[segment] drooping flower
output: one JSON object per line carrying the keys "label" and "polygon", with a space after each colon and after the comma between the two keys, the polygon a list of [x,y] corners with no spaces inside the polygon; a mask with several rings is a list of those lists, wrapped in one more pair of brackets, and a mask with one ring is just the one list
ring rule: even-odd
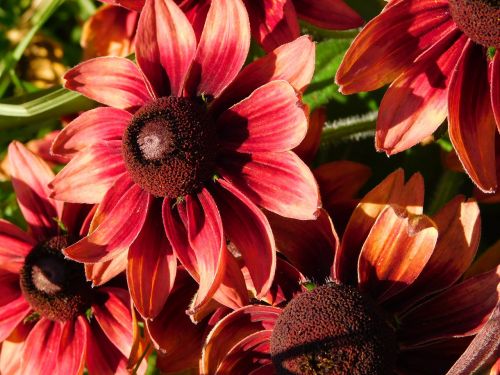
{"label": "drooping flower", "polygon": [[161,309],[172,287],[178,259],[200,286],[192,307],[193,312],[213,297],[232,307],[244,305],[248,298],[242,275],[226,245],[228,239],[239,249],[255,285],[257,299],[265,294],[271,285],[275,266],[274,240],[268,223],[259,206],[283,216],[301,219],[314,219],[319,203],[318,189],[310,169],[290,150],[300,143],[307,130],[307,119],[299,94],[310,81],[314,67],[314,44],[305,36],[278,48],[270,54],[241,69],[249,49],[250,29],[245,7],[241,1],[212,1],[199,42],[186,16],[172,0],[147,0],[140,16],[136,47],[138,66],[126,59],[115,57],[98,58],[84,62],[66,73],[66,86],[110,107],[102,107],[84,113],[60,133],[53,146],[53,152],[74,157],[52,182],[54,198],[70,202],[100,203],[90,227],[90,234],[64,251],[69,258],[87,263],[88,274],[97,285],[126,267],[131,295],[143,317],[155,317]]}
{"label": "drooping flower", "polygon": [[[404,184],[403,172],[399,170],[388,177],[362,199],[353,214],[339,245],[335,238],[326,238],[328,231],[318,230],[316,241],[303,242],[303,246],[284,253],[293,264],[306,272],[315,265],[323,269],[325,263],[331,267],[330,280],[310,291],[303,292],[280,306],[248,305],[228,314],[214,326],[204,346],[201,363],[202,373],[221,374],[236,368],[255,374],[320,374],[343,373],[376,374],[444,374],[464,351],[473,337],[487,321],[499,300],[500,267],[464,279],[463,274],[472,262],[479,242],[479,209],[475,202],[457,196],[432,218],[422,215],[423,189],[421,176],[417,174]],[[322,246],[323,252],[312,252],[315,244],[329,241],[335,245],[328,249]]]}
{"label": "drooping flower", "polygon": [[350,47],[337,73],[336,80],[344,94],[373,90],[391,83],[381,103],[377,124],[376,148],[390,155],[407,149],[430,135],[447,119],[450,138],[466,171],[477,186],[485,192],[493,192],[497,186],[495,155],[495,128],[500,128],[500,29],[498,21],[500,14],[500,6],[497,1],[479,0],[405,0],[389,2],[382,13],[366,25]]}
{"label": "drooping flower", "polygon": [[[300,36],[299,18],[318,27],[331,30],[343,30],[357,28],[363,24],[362,18],[342,0],[247,0],[243,0],[249,15],[252,35],[265,50],[269,52],[281,45],[292,41]],[[185,13],[192,24],[197,36],[200,36],[211,0],[174,0]],[[134,11],[141,11],[145,1],[123,0],[100,0],[106,3],[122,6]]]}
{"label": "drooping flower", "polygon": [[86,210],[79,205],[65,204],[50,199],[47,185],[54,177],[50,167],[16,141],[9,146],[8,155],[11,167],[12,180],[20,208],[29,227],[28,233],[5,220],[0,220],[0,340],[1,344],[0,361],[0,372],[4,374],[32,374],[47,373],[64,375],[71,374],[81,374],[85,365],[90,374],[127,373],[126,366],[132,343],[132,325],[129,293],[123,288],[115,286],[104,286],[94,289],[86,280],[83,265],[66,259],[61,250],[80,237],[80,232],[85,225]]}

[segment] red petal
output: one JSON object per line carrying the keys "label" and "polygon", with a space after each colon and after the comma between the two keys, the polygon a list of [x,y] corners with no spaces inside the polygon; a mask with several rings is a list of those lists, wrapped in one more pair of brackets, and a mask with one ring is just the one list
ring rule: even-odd
{"label": "red petal", "polygon": [[449,133],[451,140],[463,166],[475,184],[484,192],[493,192],[497,186],[497,182],[495,158],[495,119],[491,105],[488,81],[488,68],[485,49],[476,43],[469,41],[460,58],[450,82],[448,107]]}
{"label": "red petal", "polygon": [[292,150],[307,164],[311,164],[315,157],[319,149],[321,138],[322,130],[324,125],[326,121],[326,108],[320,108],[313,111],[310,115],[308,129],[305,137],[300,144]]}
{"label": "red petal", "polygon": [[23,296],[19,286],[19,275],[1,270],[0,271],[0,342],[6,339],[16,327],[20,323],[21,323],[31,310],[31,307]]}
{"label": "red petal", "polygon": [[119,57],[99,57],[81,63],[67,72],[64,77],[65,81],[65,87],[71,90],[76,91],[100,103],[121,109],[136,109],[152,99],[145,84],[142,74],[136,65],[128,59]]}
{"label": "red petal", "polygon": [[191,68],[186,89],[190,92],[194,92],[198,95],[208,95],[216,98],[234,79],[243,65],[247,56],[250,44],[250,27],[246,10],[241,0],[212,0],[205,24],[198,46],[195,59]]}
{"label": "red petal", "polygon": [[305,136],[307,129],[307,118],[302,104],[292,86],[287,81],[273,81],[255,90],[248,98],[247,98],[233,106],[221,115],[217,122],[219,126],[222,139],[222,146],[227,148],[246,153],[287,151],[298,145]]}
{"label": "red petal", "polygon": [[11,171],[12,182],[21,211],[29,226],[35,238],[40,241],[45,240],[57,234],[58,228],[56,220],[61,217],[63,202],[57,202],[49,198],[50,191],[47,185],[54,178],[54,174],[50,168],[43,160],[26,149],[21,143],[14,141],[8,146],[8,158]]}
{"label": "red petal", "polygon": [[490,82],[490,87],[491,103],[494,114],[497,128],[500,133],[500,53],[496,51],[494,58],[490,61],[489,65],[490,75],[489,74]]}
{"label": "red petal", "polygon": [[109,340],[119,349],[122,354],[128,357],[131,351],[132,343],[133,339],[132,334],[132,318],[130,310],[130,300],[127,290],[114,287],[101,287],[99,290],[105,297],[102,303],[97,302],[92,305],[92,311],[97,321]]}
{"label": "red petal", "polygon": [[363,19],[342,0],[316,0],[312,1],[308,0],[294,0],[293,2],[299,16],[301,18],[319,27],[328,29],[339,30],[350,29],[360,27],[363,23]]}
{"label": "red petal", "polygon": [[85,273],[87,280],[92,281],[93,286],[98,286],[103,285],[122,272],[126,270],[128,261],[128,252],[124,251],[117,255],[112,259],[108,261],[104,262],[92,263],[85,264]]}
{"label": "red petal", "polygon": [[110,4],[122,6],[129,9],[137,11],[141,11],[142,7],[144,6],[145,0],[99,0],[102,2]]}
{"label": "red petal", "polygon": [[336,74],[336,81],[342,93],[347,94],[363,91],[371,91],[391,82],[410,66],[413,60],[421,53],[441,39],[441,37],[457,27],[449,15],[448,0],[409,0],[407,1],[400,1],[386,9],[367,24],[354,40],[346,54]]}
{"label": "red petal", "polygon": [[[106,261],[118,256],[121,252],[126,251],[138,235],[144,224],[151,198],[149,194],[136,185],[134,185],[122,196],[117,205],[112,208],[111,211],[105,213],[106,217],[90,234],[64,250],[65,255],[70,258],[82,262],[93,263]],[[94,217],[94,221],[99,219]]]}
{"label": "red petal", "polygon": [[57,374],[66,375],[73,374],[77,375],[82,373],[85,365],[85,355],[87,343],[87,339],[89,327],[84,316],[79,316],[74,320],[70,320],[64,323],[59,343],[59,349],[57,355]]}
{"label": "red petal", "polygon": [[119,176],[124,174],[126,170],[121,151],[121,141],[116,140],[114,141],[105,141],[89,146],[75,156],[57,175],[50,184],[53,191],[52,195],[55,199],[78,203],[99,203],[104,197],[106,193]]}
{"label": "red petal", "polygon": [[72,156],[77,152],[82,150],[88,146],[104,141],[117,140],[121,141],[124,130],[133,116],[128,112],[118,109],[106,107],[100,107],[95,109],[84,112],[60,132],[52,145],[51,150],[53,154]]}
{"label": "red petal", "polygon": [[137,35],[136,50],[137,62],[153,87],[158,97],[169,95],[180,96],[186,76],[196,52],[196,37],[189,21],[179,7],[171,0],[153,0],[146,2],[139,20]]}
{"label": "red petal", "polygon": [[297,16],[292,1],[284,0],[266,0],[262,1],[244,0],[249,16],[252,33],[253,37],[261,44],[266,51],[270,51],[283,44],[295,40],[300,34],[300,28],[298,23]]}
{"label": "red petal", "polygon": [[377,218],[361,250],[358,263],[358,278],[360,289],[366,291],[380,303],[385,301],[399,293],[413,283],[429,260],[435,247],[438,235],[438,231],[433,222],[426,216],[409,216],[406,210],[389,206]]}
{"label": "red petal", "polygon": [[131,296],[138,311],[145,318],[153,319],[159,314],[173,286],[175,278],[177,265],[177,259],[173,253],[171,245],[165,235],[162,222],[161,206],[159,201],[153,203],[142,229],[137,238],[130,247],[128,255],[127,279]]}
{"label": "red petal", "polygon": [[389,155],[403,151],[413,146],[434,132],[445,119],[447,114],[447,102],[449,81],[466,42],[468,38],[457,30],[454,30],[420,56],[413,65],[397,78],[388,89],[381,103],[377,121],[376,144],[377,149],[385,152]]}
{"label": "red petal", "polygon": [[276,253],[272,231],[267,219],[264,215],[249,199],[233,186],[223,179],[219,179],[218,182],[222,188],[215,189],[214,196],[221,214],[226,235],[241,253],[243,257],[245,265],[249,271],[252,281],[257,293],[256,298],[260,298],[267,293],[271,285],[274,275],[276,264]]}
{"label": "red petal", "polygon": [[22,366],[21,374],[45,374],[68,375],[57,371],[58,363],[58,351],[63,329],[63,323],[58,321],[53,321],[43,318],[34,326],[26,340],[23,353]]}
{"label": "red petal", "polygon": [[213,104],[215,113],[225,109],[247,97],[255,90],[266,83],[276,80],[284,80],[290,83],[295,90],[300,92],[304,91],[311,80],[314,71],[315,63],[315,46],[309,36],[302,36],[292,42],[282,45],[267,55],[251,63],[244,68],[222,94]]}
{"label": "red petal", "polygon": [[223,175],[255,203],[282,216],[304,220],[310,220],[315,218],[320,204],[320,198],[317,184],[309,168],[292,152],[264,153],[245,154],[233,153],[221,158],[220,163],[223,168]]}
{"label": "red petal", "polygon": [[19,324],[17,327],[7,339],[2,341],[2,345],[0,353],[0,373],[12,375],[22,375],[21,370],[21,365],[23,348],[27,337],[32,327],[32,324]]}
{"label": "red petal", "polygon": [[24,263],[24,259],[35,244],[35,241],[26,233],[14,225],[0,218],[0,269],[15,273],[19,272]]}

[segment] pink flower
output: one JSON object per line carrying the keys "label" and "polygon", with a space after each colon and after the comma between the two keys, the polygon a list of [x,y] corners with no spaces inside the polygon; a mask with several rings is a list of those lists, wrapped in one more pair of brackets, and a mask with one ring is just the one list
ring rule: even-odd
{"label": "pink flower", "polygon": [[314,44],[305,36],[278,48],[270,54],[252,63],[239,72],[246,58],[250,42],[250,28],[245,8],[240,0],[217,0],[212,2],[200,40],[196,40],[192,26],[180,8],[171,0],[147,0],[140,16],[136,46],[137,65],[126,59],[115,57],[98,58],[84,62],[66,73],[66,86],[110,107],[102,107],[84,113],[63,130],[53,144],[53,153],[73,156],[72,160],[51,183],[54,198],[69,202],[100,203],[87,236],[64,251],[69,258],[90,264],[89,275],[97,285],[126,268],[130,291],[136,306],[143,316],[151,318],[159,313],[173,285],[178,259],[200,286],[190,312],[195,311],[213,297],[231,307],[241,306],[249,300],[243,277],[226,245],[228,239],[239,249],[257,290],[255,298],[259,298],[267,292],[273,279],[276,257],[273,237],[268,223],[259,206],[283,216],[299,219],[313,219],[319,206],[318,187],[310,170],[291,150],[300,143],[307,131],[307,117],[299,95],[310,80],[314,67]]}
{"label": "pink flower", "polygon": [[[81,373],[85,365],[90,374],[117,373],[126,373],[126,366],[132,343],[132,324],[129,295],[124,288],[107,286],[92,288],[86,280],[83,265],[63,258],[62,249],[80,236],[87,210],[78,205],[59,203],[49,198],[48,182],[55,177],[48,165],[17,142],[13,142],[9,147],[8,157],[11,166],[12,180],[19,205],[29,228],[28,234],[7,221],[0,220],[0,340],[2,344],[0,358],[0,372],[6,374],[30,374],[47,373],[64,375]],[[66,233],[60,226],[67,228]]]}

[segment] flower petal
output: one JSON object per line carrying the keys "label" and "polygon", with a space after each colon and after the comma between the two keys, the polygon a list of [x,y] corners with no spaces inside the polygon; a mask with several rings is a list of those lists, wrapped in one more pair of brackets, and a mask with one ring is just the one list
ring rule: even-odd
{"label": "flower petal", "polygon": [[116,108],[128,110],[133,110],[143,105],[151,99],[151,97],[146,86],[142,75],[137,66],[131,61],[125,58],[117,57],[99,57],[81,63],[67,72],[64,77],[65,81],[64,86],[68,89],[79,92],[85,96],[98,102]]}
{"label": "flower petal", "polygon": [[14,141],[8,146],[8,158],[11,171],[12,181],[13,186],[20,209],[34,236],[39,241],[48,239],[52,236],[57,234],[58,227],[56,220],[61,217],[63,203],[55,201],[49,197],[50,191],[47,185],[54,178],[54,174],[50,168],[43,160],[26,149],[21,143]]}
{"label": "flower petal", "polygon": [[92,311],[97,321],[109,340],[119,349],[121,353],[127,357],[130,354],[133,340],[132,333],[132,318],[130,310],[130,298],[128,293],[125,289],[113,287],[101,287],[99,290],[105,297],[102,303],[97,302],[92,305]]}
{"label": "flower petal", "polygon": [[0,270],[0,341],[5,340],[18,325],[18,324],[22,322],[32,309],[28,302],[25,299],[19,287],[19,275],[13,273]]}
{"label": "flower petal", "polygon": [[141,231],[130,247],[128,254],[127,279],[131,296],[138,311],[145,318],[153,319],[159,314],[173,286],[175,278],[177,266],[177,259],[173,253],[171,245],[165,235],[162,222],[161,205],[159,201],[153,203],[148,213],[148,215]]}
{"label": "flower petal", "polygon": [[313,1],[303,0],[294,0],[293,2],[299,17],[316,26],[327,29],[338,30],[350,29],[360,27],[363,23],[363,19],[351,8],[342,0],[317,0]]}
{"label": "flower petal", "polygon": [[212,0],[198,46],[195,59],[190,71],[186,88],[189,93],[193,93],[198,96],[205,95],[216,97],[233,81],[246,60],[250,44],[250,27],[247,12],[241,0]]}
{"label": "flower petal", "polygon": [[[117,256],[122,252],[127,250],[139,233],[145,222],[151,198],[148,193],[138,186],[134,185],[123,195],[116,205],[108,212],[104,213],[106,217],[90,234],[64,250],[64,254],[68,257],[77,261],[89,263],[104,262]],[[115,187],[120,186],[116,183]],[[119,179],[117,183],[122,182]]]}
{"label": "flower petal", "polygon": [[58,358],[59,344],[61,339],[63,328],[63,323],[58,321],[51,321],[42,317],[36,324],[27,337],[24,348],[22,357],[22,374],[49,374],[66,375],[57,371],[58,363]]}
{"label": "flower petal", "polygon": [[124,131],[132,116],[130,113],[123,110],[106,107],[100,107],[82,113],[58,134],[51,147],[51,152],[54,154],[71,156],[87,147],[102,141],[121,140]]}
{"label": "flower petal", "polygon": [[12,375],[22,375],[21,370],[21,364],[23,348],[27,337],[32,328],[32,324],[26,324],[20,323],[6,340],[2,340],[2,345],[0,353],[0,373]]}
{"label": "flower petal", "polygon": [[491,103],[498,131],[500,133],[500,53],[496,51],[495,55],[489,64],[490,76],[489,74],[490,82],[490,87]]}
{"label": "flower petal", "polygon": [[315,157],[319,149],[321,138],[322,130],[324,125],[326,121],[326,108],[318,108],[311,113],[309,120],[308,129],[306,135],[299,145],[292,150],[307,164],[311,164]]}
{"label": "flower petal", "polygon": [[145,0],[99,0],[102,2],[110,4],[117,5],[136,11],[141,11],[142,7],[144,6]]}
{"label": "flower petal", "polygon": [[285,81],[273,81],[255,90],[250,96],[225,111],[217,121],[220,130],[222,146],[234,150],[245,153],[262,152],[272,152],[287,151],[298,145],[303,139],[307,131],[307,120],[303,105],[291,85]]}
{"label": "flower petal", "polygon": [[28,254],[35,244],[35,241],[26,233],[14,225],[7,221],[0,219],[0,269],[15,273],[19,272],[24,263],[24,259]]}
{"label": "flower petal", "polygon": [[495,119],[491,105],[487,73],[488,69],[487,61],[483,47],[473,42],[469,41],[462,54],[450,81],[448,109],[449,131],[450,138],[462,164],[474,183],[484,192],[494,192],[497,186],[497,182],[495,158]]}
{"label": "flower petal", "polygon": [[416,57],[439,40],[456,26],[449,14],[448,0],[409,0],[397,2],[389,7],[367,24],[354,40],[344,57],[336,75],[336,81],[342,93],[347,94],[363,91],[370,91],[378,88],[392,81],[408,68]]}
{"label": "flower petal", "polygon": [[467,40],[466,36],[457,30],[454,30],[420,56],[413,65],[397,78],[391,85],[384,96],[380,106],[379,115],[377,120],[376,143],[377,150],[384,151],[389,155],[403,151],[413,146],[434,132],[445,119],[447,114],[447,102],[449,82],[458,60]]}
{"label": "flower petal", "polygon": [[137,62],[153,87],[158,97],[169,95],[180,96],[186,76],[196,52],[196,37],[192,27],[182,10],[171,0],[151,0],[146,2],[140,16],[137,34],[136,52]]}
{"label": "flower petal", "polygon": [[377,218],[361,250],[358,263],[358,279],[360,289],[367,292],[380,303],[385,301],[399,293],[410,285],[419,275],[432,255],[438,236],[438,230],[427,216],[421,216],[409,215],[404,209],[388,206]]}
{"label": "flower petal", "polygon": [[99,203],[118,177],[126,172],[125,165],[121,151],[121,141],[116,140],[112,141],[105,141],[89,146],[75,156],[57,175],[49,185],[52,189],[52,197],[58,200],[77,203]]}
{"label": "flower petal", "polygon": [[303,220],[311,220],[315,218],[320,204],[320,198],[317,184],[309,168],[292,152],[271,152],[248,154],[232,153],[226,157],[221,157],[220,162],[223,169],[222,174],[232,183],[255,203],[282,216]]}
{"label": "flower petal", "polygon": [[85,274],[88,281],[92,281],[92,286],[98,286],[103,285],[122,272],[126,270],[128,261],[128,251],[123,251],[110,260],[103,262],[93,263],[89,263],[85,264]]}
{"label": "flower petal", "polygon": [[84,367],[88,333],[89,327],[84,316],[80,315],[75,319],[64,322],[62,329],[57,356],[57,369],[56,374],[66,375],[67,374],[82,374]]}

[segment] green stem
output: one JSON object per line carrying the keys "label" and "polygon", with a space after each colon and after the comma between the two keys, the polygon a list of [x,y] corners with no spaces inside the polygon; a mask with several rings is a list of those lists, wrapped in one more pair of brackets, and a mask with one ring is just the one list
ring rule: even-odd
{"label": "green stem", "polygon": [[430,215],[432,215],[439,211],[445,204],[458,194],[464,182],[464,174],[462,173],[446,170],[441,176],[438,181],[436,188],[435,188],[433,197],[429,205],[427,212]]}
{"label": "green stem", "polygon": [[321,139],[322,143],[336,143],[355,137],[368,133],[371,135],[375,129],[377,113],[373,112],[360,117],[341,119],[331,124],[326,125],[323,130]]}

